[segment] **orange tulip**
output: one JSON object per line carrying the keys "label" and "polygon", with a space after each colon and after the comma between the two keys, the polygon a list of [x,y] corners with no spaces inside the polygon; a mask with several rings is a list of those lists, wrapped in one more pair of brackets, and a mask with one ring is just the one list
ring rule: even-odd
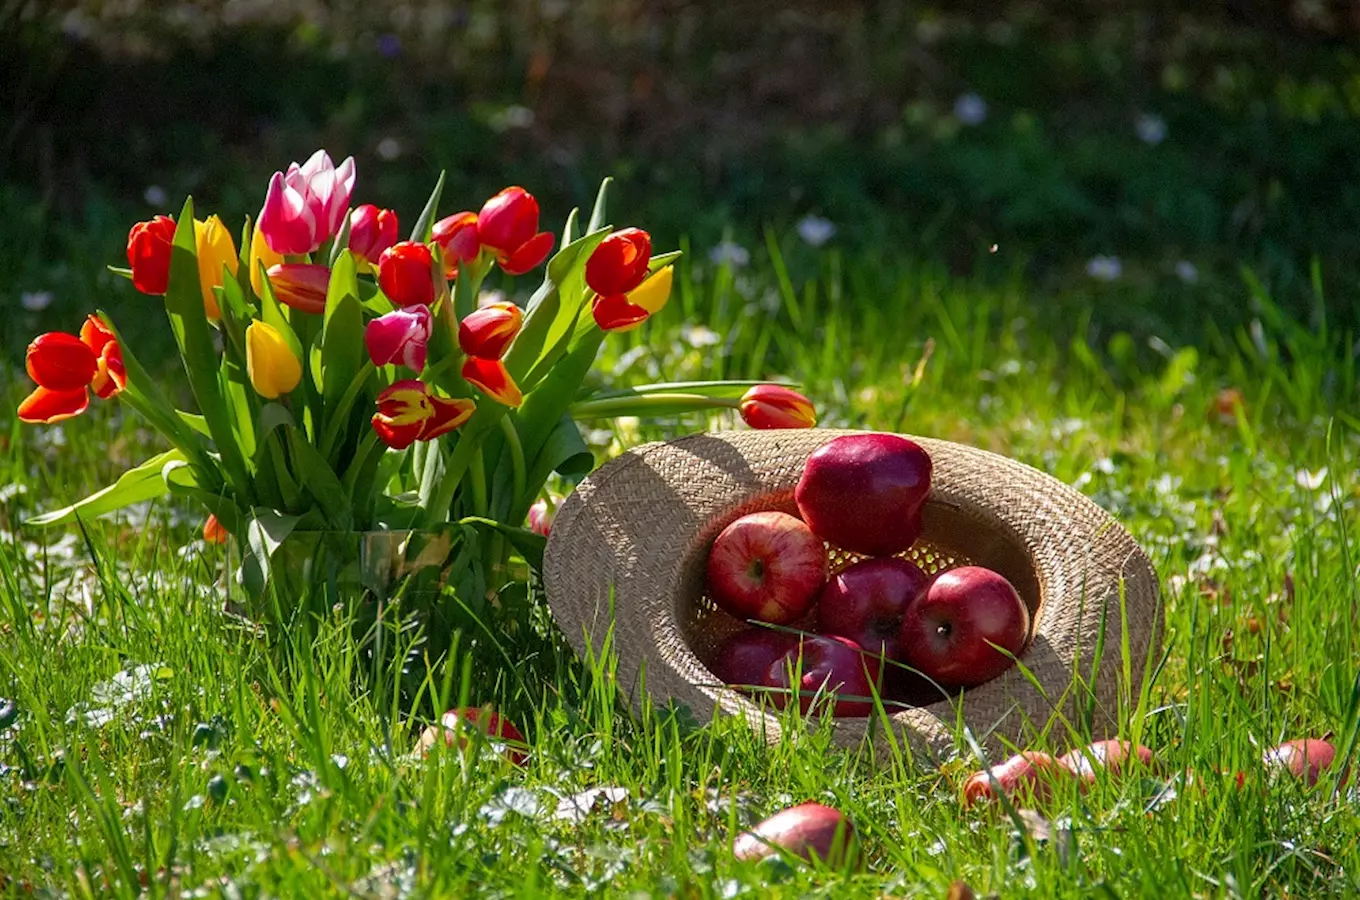
{"label": "orange tulip", "polygon": [[23,422],[51,424],[84,412],[89,403],[89,389],[92,385],[100,399],[112,397],[125,387],[126,377],[119,346],[113,336],[96,317],[90,316],[84,324],[79,337],[64,333],[45,333],[31,342],[26,353],[26,370],[38,387],[18,405],[18,416]]}
{"label": "orange tulip", "polygon": [[470,356],[488,360],[500,360],[522,327],[523,317],[522,311],[514,303],[502,301],[490,304],[467,315],[459,325],[458,337],[460,349]]}
{"label": "orange tulip", "polygon": [[492,399],[506,406],[519,407],[523,401],[522,393],[502,361],[470,357],[463,363],[462,376],[467,382]]}
{"label": "orange tulip", "polygon": [[766,384],[754,386],[743,395],[740,402],[740,413],[744,421],[753,428],[762,429],[797,428],[810,428],[816,425],[816,413],[811,401],[801,394],[783,386]]}
{"label": "orange tulip", "polygon": [[453,430],[463,424],[474,412],[476,405],[473,400],[460,398],[452,399],[440,397],[432,393],[428,385],[416,379],[407,379],[396,382],[381,392],[377,398],[378,410],[372,418],[372,425],[381,440],[391,448],[399,450],[404,449],[416,441],[427,441]]}

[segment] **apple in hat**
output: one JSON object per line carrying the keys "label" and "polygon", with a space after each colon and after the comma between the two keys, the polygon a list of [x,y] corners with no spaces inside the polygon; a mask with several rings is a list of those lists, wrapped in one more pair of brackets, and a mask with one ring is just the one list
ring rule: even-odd
{"label": "apple in hat", "polygon": [[906,609],[929,587],[930,577],[915,565],[903,559],[888,557],[860,561],[849,566],[832,576],[823,588],[817,601],[818,631],[823,634],[839,635],[857,643],[867,651],[895,659],[901,656],[900,635]]}
{"label": "apple in hat", "polygon": [[798,639],[797,635],[767,628],[753,627],[734,633],[721,644],[709,668],[720,679],[726,684],[737,687],[746,686],[763,686],[768,672],[775,660],[781,658],[797,645]]}
{"label": "apple in hat", "polygon": [[1013,660],[996,647],[1018,657],[1027,642],[1030,622],[1028,610],[1015,588],[1000,574],[982,567],[966,566],[944,572],[907,608],[899,638],[905,662],[926,676],[942,684],[969,687],[991,680],[1013,665]]}
{"label": "apple in hat", "polygon": [[825,581],[828,563],[825,545],[801,520],[784,512],[766,511],[742,516],[727,526],[712,543],[706,569],[706,579],[709,595],[722,610],[738,618],[777,624],[789,624],[801,618],[809,611]]}
{"label": "apple in hat", "polygon": [[932,465],[929,455],[917,443],[895,434],[867,433],[837,437],[810,454],[795,490],[795,499],[802,517],[816,535],[836,546],[868,556],[887,556],[906,550],[916,541],[922,531],[922,511],[930,489]]}
{"label": "apple in hat", "polygon": [[[781,708],[787,704],[791,687],[798,691],[800,708],[805,714],[820,696],[819,707],[826,709],[826,699],[831,698],[831,714],[837,717],[870,715],[873,710],[872,696],[878,681],[880,662],[853,641],[837,636],[810,635],[773,662],[766,675],[765,686],[779,689],[771,694],[773,702]],[[792,684],[793,676],[800,676],[798,685]]]}

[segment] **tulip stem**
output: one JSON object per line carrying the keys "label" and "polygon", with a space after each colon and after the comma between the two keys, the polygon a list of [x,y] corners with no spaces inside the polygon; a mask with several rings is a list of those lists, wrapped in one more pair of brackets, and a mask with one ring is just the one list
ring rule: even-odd
{"label": "tulip stem", "polygon": [[487,513],[487,488],[486,475],[483,455],[480,445],[473,453],[468,472],[471,501],[473,515],[485,517]]}
{"label": "tulip stem", "polygon": [[512,490],[511,497],[516,501],[524,494],[526,487],[526,463],[522,444],[514,422],[509,415],[502,417],[500,423],[510,457],[512,474]]}
{"label": "tulip stem", "polygon": [[370,359],[361,368],[333,410],[327,426],[321,452],[323,457],[329,462],[333,462],[331,458],[335,443],[347,420],[350,409],[358,394],[376,368]]}
{"label": "tulip stem", "polygon": [[740,398],[724,398],[692,393],[670,392],[660,392],[652,394],[633,395],[581,401],[571,405],[568,410],[573,419],[613,418],[632,415],[668,415],[707,409],[739,409],[741,404]]}

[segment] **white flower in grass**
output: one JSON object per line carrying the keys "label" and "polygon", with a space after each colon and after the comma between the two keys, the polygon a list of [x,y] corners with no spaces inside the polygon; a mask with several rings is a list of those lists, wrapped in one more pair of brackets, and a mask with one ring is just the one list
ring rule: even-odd
{"label": "white flower in grass", "polygon": [[988,106],[985,100],[978,94],[974,92],[968,92],[961,95],[956,99],[953,110],[953,114],[960,124],[971,127],[981,125],[986,121],[988,114]]}
{"label": "white flower in grass", "polygon": [[1315,492],[1321,489],[1326,480],[1328,473],[1328,469],[1324,467],[1315,472],[1311,472],[1306,469],[1298,469],[1295,474],[1295,481],[1298,486],[1308,491]]}
{"label": "white flower in grass", "polygon": [[680,330],[683,338],[691,347],[701,348],[722,344],[722,336],[712,329],[704,325],[683,325]]}
{"label": "white flower in grass", "polygon": [[814,215],[806,215],[797,224],[797,233],[804,242],[813,247],[820,247],[834,237],[837,231],[837,226],[828,219]]}
{"label": "white flower in grass", "polygon": [[1117,256],[1095,256],[1086,264],[1086,271],[1089,276],[1098,280],[1109,282],[1117,280],[1122,276],[1122,263]]}
{"label": "white flower in grass", "polygon": [[748,265],[750,261],[750,252],[744,247],[734,242],[728,241],[723,241],[711,248],[708,254],[710,262],[716,265],[728,265],[734,268],[739,268]]}
{"label": "white flower in grass", "polygon": [[1180,260],[1175,265],[1174,271],[1176,275],[1183,283],[1190,284],[1196,283],[1199,279],[1199,272],[1195,264],[1187,260]]}
{"label": "white flower in grass", "polygon": [[1167,136],[1167,123],[1162,117],[1154,114],[1145,113],[1138,116],[1135,122],[1135,130],[1140,140],[1149,145],[1156,146],[1163,142]]}
{"label": "white flower in grass", "polygon": [[27,312],[39,312],[48,308],[54,300],[54,294],[50,291],[26,291],[21,293],[20,298],[21,305]]}
{"label": "white flower in grass", "polygon": [[165,206],[169,199],[166,190],[162,187],[154,184],[145,188],[143,195],[145,201],[149,206],[160,208]]}

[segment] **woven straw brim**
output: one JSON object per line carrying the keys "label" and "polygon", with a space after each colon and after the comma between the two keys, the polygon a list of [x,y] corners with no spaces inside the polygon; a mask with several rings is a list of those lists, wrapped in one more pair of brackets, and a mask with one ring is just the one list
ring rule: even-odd
{"label": "woven straw brim", "polygon": [[[988,566],[1013,582],[1032,612],[1032,639],[1020,658],[1030,677],[1014,667],[999,678],[950,698],[891,712],[891,723],[914,752],[938,760],[958,748],[961,723],[991,752],[1023,745],[1050,724],[1108,738],[1115,732],[1120,709],[1137,700],[1146,660],[1158,643],[1158,588],[1150,562],[1125,530],[1089,498],[1042,472],[1005,457],[951,442],[915,437],[933,459],[933,480],[921,538],[907,556],[931,572],[966,563]],[[559,625],[578,651],[600,653],[611,633],[620,684],[637,695],[640,673],[654,702],[679,701],[702,719],[717,707],[745,718],[772,742],[780,737],[780,721],[759,702],[723,685],[705,665],[724,638],[745,625],[717,610],[704,598],[704,571],[709,547],[718,533],[737,517],[763,508],[796,512],[792,494],[810,452],[848,431],[814,429],[707,433],[639,447],[609,462],[584,480],[558,511],[548,543],[544,571],[548,601]],[[882,742],[880,722],[861,718],[836,718],[836,741],[856,746],[871,732]],[[852,558],[831,548],[838,565]]]}

